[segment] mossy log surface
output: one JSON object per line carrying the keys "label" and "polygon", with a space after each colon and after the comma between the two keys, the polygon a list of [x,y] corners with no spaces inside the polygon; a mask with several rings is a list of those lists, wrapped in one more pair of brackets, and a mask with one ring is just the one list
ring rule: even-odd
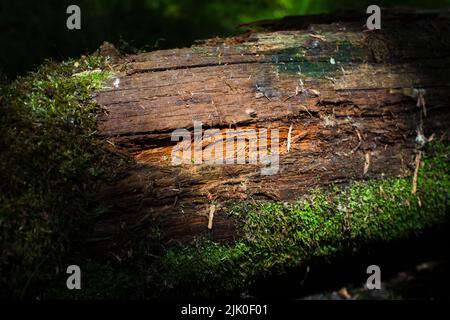
{"label": "mossy log surface", "polygon": [[[154,225],[151,221],[159,221],[163,243],[186,243],[203,235],[208,235],[217,241],[233,241],[239,238],[235,221],[223,212],[223,204],[244,200],[261,199],[292,201],[318,187],[346,184],[352,181],[413,175],[418,133],[428,138],[434,134],[447,141],[449,124],[450,18],[449,13],[428,13],[421,15],[395,14],[384,20],[381,30],[365,31],[365,16],[351,17],[350,21],[326,20],[312,17],[290,19],[288,24],[268,21],[258,25],[264,30],[252,30],[240,36],[224,39],[212,39],[190,48],[157,51],[123,57],[115,61],[116,78],[94,98],[107,111],[99,117],[98,130],[115,151],[131,156],[135,161],[117,182],[102,189],[99,196],[111,204],[115,212],[98,223],[92,241],[101,246],[110,245],[112,236],[127,228],[138,234],[146,234]],[[229,128],[280,128],[280,169],[276,175],[261,176],[259,165],[171,165],[172,140],[170,135],[175,129],[184,128],[193,131],[193,121],[202,121],[204,129],[217,128],[224,132]],[[208,213],[212,204],[220,204],[215,212],[212,229],[208,230]],[[291,148],[287,150],[288,133],[291,126]]]}

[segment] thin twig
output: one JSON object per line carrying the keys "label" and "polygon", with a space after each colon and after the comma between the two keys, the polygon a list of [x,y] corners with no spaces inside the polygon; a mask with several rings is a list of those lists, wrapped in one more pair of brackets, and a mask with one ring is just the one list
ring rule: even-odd
{"label": "thin twig", "polygon": [[416,154],[415,163],[415,168],[412,185],[412,194],[415,195],[417,191],[417,185],[418,173],[420,166],[422,151],[420,151]]}
{"label": "thin twig", "polygon": [[309,34],[310,37],[316,38],[324,42],[327,42],[326,38],[323,36],[315,34]]}
{"label": "thin twig", "polygon": [[356,132],[358,137],[359,141],[357,145],[354,149],[351,150],[350,154],[352,154],[356,152],[358,150],[362,143],[362,139],[361,135],[358,130],[359,129],[355,129]]}
{"label": "thin twig", "polygon": [[349,156],[356,152],[360,147],[362,144],[362,137],[359,131],[355,127],[355,131],[357,134],[359,142],[358,142],[357,146],[354,147],[350,152],[346,153],[341,153],[343,154],[337,153],[339,155]]}
{"label": "thin twig", "polygon": [[313,116],[307,108],[307,107],[303,105],[300,107],[303,107],[307,113],[308,113],[311,118],[313,118]]}

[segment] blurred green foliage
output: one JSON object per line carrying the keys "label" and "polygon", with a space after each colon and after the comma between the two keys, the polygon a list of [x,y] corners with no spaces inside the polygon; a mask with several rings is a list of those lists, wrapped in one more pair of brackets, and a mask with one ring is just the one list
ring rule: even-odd
{"label": "blurred green foliage", "polygon": [[[364,10],[370,4],[375,3],[381,6],[399,6],[415,8],[441,8],[450,6],[450,0],[427,1],[423,0],[401,0],[391,1],[387,0],[369,1],[339,0],[238,0],[234,1],[216,0],[204,1],[196,0],[42,0],[18,0],[14,1],[1,1],[0,7],[0,72],[12,77],[30,70],[39,64],[46,58],[62,59],[92,52],[100,46],[103,41],[110,41],[123,50],[128,51],[136,49],[149,50],[188,46],[198,39],[229,35],[239,32],[239,23],[262,19],[279,18],[288,15],[296,15],[332,12],[336,10]],[[82,30],[71,31],[66,28],[66,7],[71,4],[80,5],[82,16]]]}

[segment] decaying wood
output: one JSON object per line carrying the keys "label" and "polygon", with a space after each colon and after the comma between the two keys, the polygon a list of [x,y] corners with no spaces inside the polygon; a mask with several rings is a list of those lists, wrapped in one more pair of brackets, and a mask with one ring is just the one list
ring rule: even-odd
{"label": "decaying wood", "polygon": [[[415,14],[415,20],[410,20],[410,15],[399,14],[383,22],[382,30],[364,31],[365,20],[340,21],[328,16],[326,21],[315,22],[313,17],[299,18],[285,30],[278,25],[275,31],[252,31],[234,38],[212,40],[191,48],[157,51],[124,57],[117,66],[118,72],[110,87],[97,95],[96,101],[106,108],[98,123],[99,132],[121,152],[127,154],[135,160],[120,181],[103,189],[99,196],[115,208],[115,213],[98,223],[95,234],[100,238],[113,234],[125,226],[132,226],[148,215],[160,224],[164,242],[184,242],[209,233],[215,240],[232,241],[236,236],[234,221],[219,210],[214,211],[214,227],[211,215],[206,217],[213,203],[259,199],[292,201],[316,187],[347,183],[354,180],[409,175],[413,172],[418,122],[423,108],[417,106],[418,98],[422,107],[427,106],[423,126],[424,137],[447,132],[449,123],[450,23],[448,14],[428,13],[423,15]],[[192,132],[194,121],[202,121],[204,129],[217,128],[223,133],[229,128],[249,129],[278,128],[280,132],[280,166],[278,174],[266,176],[260,174],[260,165],[171,165],[172,133],[175,129],[185,128]],[[151,223],[142,225],[137,232],[144,234],[151,227]]]}

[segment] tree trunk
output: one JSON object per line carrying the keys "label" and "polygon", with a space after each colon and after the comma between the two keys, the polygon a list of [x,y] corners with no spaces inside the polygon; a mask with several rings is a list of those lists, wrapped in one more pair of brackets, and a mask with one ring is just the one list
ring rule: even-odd
{"label": "tree trunk", "polygon": [[[234,220],[224,213],[224,208],[242,200],[260,199],[293,201],[315,188],[386,176],[405,176],[413,173],[416,149],[433,135],[434,139],[448,139],[449,110],[450,34],[449,13],[395,13],[382,15],[382,30],[370,31],[364,29],[367,16],[359,15],[335,16],[299,17],[253,24],[266,29],[258,31],[251,30],[240,36],[224,39],[212,39],[190,48],[157,51],[124,57],[115,63],[116,76],[109,86],[95,98],[107,111],[100,116],[98,127],[100,134],[108,140],[115,150],[135,159],[119,181],[101,190],[100,197],[114,206],[115,213],[97,223],[95,240],[107,240],[125,225],[134,232],[145,234],[152,226],[155,218],[160,225],[163,243],[186,242],[207,233],[218,241],[232,241],[239,237]],[[171,154],[175,143],[171,138],[173,130],[184,128],[193,133],[194,121],[200,121],[205,129],[215,128],[225,135],[227,129],[279,128],[279,171],[272,175],[261,175],[261,164],[196,165],[188,164],[173,166]]]}

